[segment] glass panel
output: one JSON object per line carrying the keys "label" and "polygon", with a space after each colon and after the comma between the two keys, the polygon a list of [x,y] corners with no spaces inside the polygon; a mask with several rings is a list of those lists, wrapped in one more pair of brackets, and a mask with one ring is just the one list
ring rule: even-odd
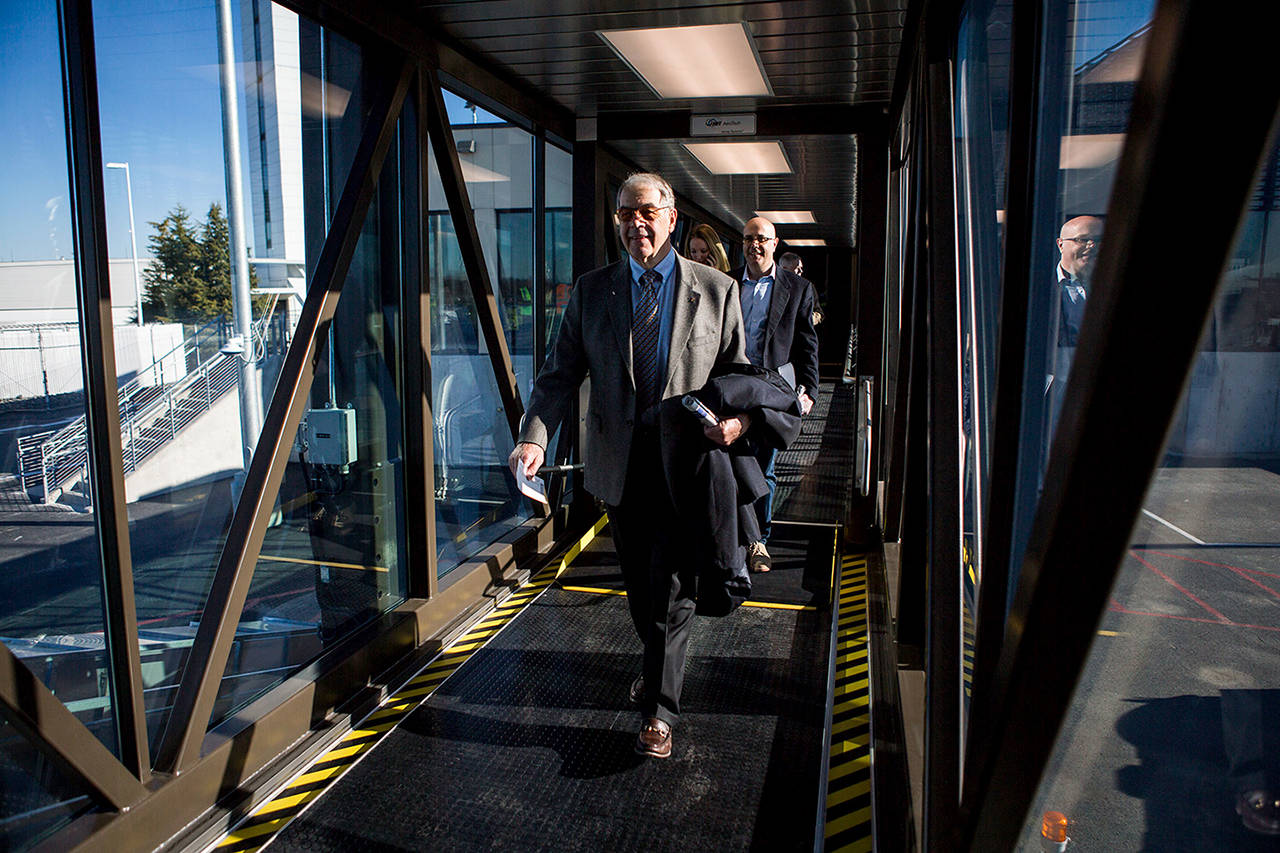
{"label": "glass panel", "polygon": [[[351,163],[363,116],[361,49],[270,3],[233,4],[233,67],[219,63],[216,3],[204,0],[182,6],[133,0],[97,6],[95,19],[109,240],[113,269],[125,284],[141,283],[142,324],[134,310],[116,320],[121,426],[148,723],[154,745],[179,681],[241,488],[249,454],[255,445],[328,223]],[[234,649],[215,722],[230,708],[309,660],[318,651],[321,620],[310,563],[265,560],[257,570]],[[272,553],[289,522],[307,509],[296,504],[280,510],[267,537],[263,553]],[[240,173],[241,215],[228,202],[229,175]],[[253,294],[241,312],[232,293],[245,274]],[[230,144],[223,135],[227,117],[234,118],[240,132]],[[287,499],[310,493],[299,477]],[[362,400],[352,397],[364,428]],[[377,453],[384,463],[399,454]],[[248,262],[236,263],[240,245]],[[381,566],[398,566],[393,555]]]}
{"label": "glass panel", "polygon": [[[60,63],[57,6],[50,0],[30,4],[6,4],[0,12],[0,43],[4,44],[0,104],[9,116],[22,116],[0,138],[0,161],[5,164],[3,203],[0,208],[0,444],[4,465],[0,478],[0,640],[112,750],[116,748],[111,690],[105,650],[102,572],[87,464],[84,387]],[[110,265],[118,302],[112,309],[119,322],[130,317],[132,303],[128,262]],[[19,775],[11,795],[16,801],[30,795],[40,801],[30,775]]]}
{"label": "glass panel", "polygon": [[1280,386],[1280,256],[1271,248],[1280,237],[1280,150],[1277,146],[1268,159],[1222,282],[1163,462],[1151,482],[1125,558],[1025,833],[1033,839],[1041,812],[1050,808],[1068,815],[1071,835],[1081,849],[1136,850],[1273,850],[1280,825],[1280,727],[1280,523],[1280,433],[1275,389]]}
{"label": "glass panel", "polygon": [[520,497],[505,462],[513,442],[488,352],[480,332],[478,316],[453,224],[445,205],[434,158],[431,158],[430,201],[428,232],[434,431],[438,575],[443,577],[463,561],[531,516],[527,502]]}
{"label": "glass panel", "polygon": [[6,721],[0,720],[0,850],[28,850],[77,817],[93,810],[94,806],[90,799],[67,782],[53,765]]}
{"label": "glass panel", "polygon": [[[1077,336],[1085,319],[1092,272],[1100,251],[1106,210],[1127,125],[1135,85],[1146,48],[1154,0],[1059,0],[1046,4],[1045,40],[1047,57],[1043,71],[1040,147],[1038,154],[1045,173],[1057,166],[1056,186],[1037,187],[1043,200],[1036,213],[1033,277],[1029,284],[1028,349],[1024,377],[1024,402],[1011,566],[1021,563],[1075,351]],[[1016,576],[1009,585],[1010,602],[1016,593]]]}
{"label": "glass panel", "polygon": [[572,154],[545,142],[545,254],[544,261],[546,285],[544,307],[547,319],[547,336],[543,346],[548,348],[555,339],[563,312],[573,283],[572,268]]}
{"label": "glass panel", "polygon": [[[457,96],[444,92],[468,194],[489,273],[493,280],[499,311],[519,387],[526,396],[534,381],[533,260],[533,136],[525,131],[505,123],[470,102],[465,102],[461,111],[468,119],[458,123]],[[443,198],[436,183],[429,188],[433,207],[442,207],[435,200]]]}
{"label": "glass panel", "polygon": [[[277,502],[277,514],[267,532],[210,725],[214,725],[284,679],[321,650],[405,599],[406,581],[401,373],[404,360],[401,321],[404,229],[411,228],[416,214],[401,191],[400,163],[416,160],[416,150],[401,149],[402,140],[417,138],[408,115],[385,159],[377,191],[363,225],[310,394],[310,406],[298,431]],[[300,23],[302,44],[316,43],[314,75],[324,80],[325,89],[350,93],[343,113],[322,112],[302,129],[305,149],[324,154],[304,160],[303,198],[310,274],[328,231],[325,225],[343,190],[374,91],[389,82],[364,74],[360,48],[305,20]]]}
{"label": "glass panel", "polygon": [[962,636],[961,731],[967,731],[977,597],[983,568],[981,535],[990,470],[989,449],[1001,284],[1000,277],[1008,120],[1011,0],[983,0],[969,4],[959,29],[954,97],[958,239],[961,420],[960,448]]}

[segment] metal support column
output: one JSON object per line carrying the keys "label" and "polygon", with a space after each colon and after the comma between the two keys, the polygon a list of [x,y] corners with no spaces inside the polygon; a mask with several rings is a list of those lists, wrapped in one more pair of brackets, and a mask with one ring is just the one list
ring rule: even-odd
{"label": "metal support column", "polygon": [[458,240],[459,249],[474,299],[479,323],[493,368],[499,396],[504,408],[513,441],[518,434],[520,421],[524,413],[491,277],[488,272],[452,131],[449,125],[437,73],[429,67],[425,72],[428,82],[426,96],[430,107],[425,117],[432,148]]}
{"label": "metal support column", "polygon": [[103,582],[105,635],[109,660],[108,673],[120,759],[126,768],[141,782],[149,779],[149,761],[124,478],[110,290],[92,6],[90,0],[64,0],[58,4],[70,174],[81,343],[86,395],[86,423],[89,453],[87,462]]}

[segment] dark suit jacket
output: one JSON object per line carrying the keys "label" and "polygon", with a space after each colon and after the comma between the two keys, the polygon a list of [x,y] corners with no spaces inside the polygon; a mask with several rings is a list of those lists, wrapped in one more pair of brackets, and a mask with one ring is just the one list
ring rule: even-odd
{"label": "dark suit jacket", "polygon": [[[811,283],[775,264],[775,280],[771,289],[769,314],[764,337],[763,366],[776,369],[789,362],[794,366],[796,385],[803,385],[812,397],[816,395],[819,379],[818,338],[812,319],[815,303],[815,289]],[[739,267],[728,274],[738,282],[742,282],[745,267]]]}
{"label": "dark suit jacket", "polygon": [[[607,504],[618,505],[621,501],[636,416],[636,402],[631,345],[631,276],[626,256],[620,261],[585,274],[576,282],[565,309],[557,338],[536,381],[521,424],[519,439],[544,447],[567,413],[583,379],[590,375],[585,454],[585,488]],[[659,410],[659,432],[663,463],[671,483],[670,466],[679,433],[702,430],[681,406],[678,398],[705,385],[716,365],[745,362],[743,328],[737,281],[710,267],[677,256],[673,313],[666,379]]]}
{"label": "dark suit jacket", "polygon": [[1062,281],[1057,284],[1059,299],[1059,324],[1057,346],[1062,347],[1077,347],[1078,338],[1085,310],[1087,299],[1077,299],[1073,301]]}

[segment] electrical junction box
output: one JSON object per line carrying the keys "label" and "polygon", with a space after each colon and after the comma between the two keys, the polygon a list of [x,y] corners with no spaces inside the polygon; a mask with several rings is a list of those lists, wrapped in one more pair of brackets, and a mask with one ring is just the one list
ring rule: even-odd
{"label": "electrical junction box", "polygon": [[308,461],[313,464],[337,466],[345,468],[357,460],[356,430],[356,409],[326,408],[309,410],[304,418],[303,435]]}

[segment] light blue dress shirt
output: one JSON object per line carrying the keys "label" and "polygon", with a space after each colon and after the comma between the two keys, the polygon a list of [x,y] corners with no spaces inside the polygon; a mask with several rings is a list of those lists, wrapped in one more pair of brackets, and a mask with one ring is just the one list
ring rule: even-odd
{"label": "light blue dress shirt", "polygon": [[[658,286],[660,310],[657,367],[659,379],[658,395],[660,396],[666,382],[674,307],[676,252],[673,247],[667,254],[653,269],[663,277]],[[641,292],[640,277],[645,271],[641,265],[628,255],[632,280],[631,297],[632,316],[634,318],[638,309]]]}
{"label": "light blue dress shirt", "polygon": [[749,278],[749,273],[744,271],[740,294],[746,341],[746,355],[749,362],[757,366],[762,366],[764,341],[770,307],[772,285],[774,281],[774,268],[772,267],[757,280]]}

